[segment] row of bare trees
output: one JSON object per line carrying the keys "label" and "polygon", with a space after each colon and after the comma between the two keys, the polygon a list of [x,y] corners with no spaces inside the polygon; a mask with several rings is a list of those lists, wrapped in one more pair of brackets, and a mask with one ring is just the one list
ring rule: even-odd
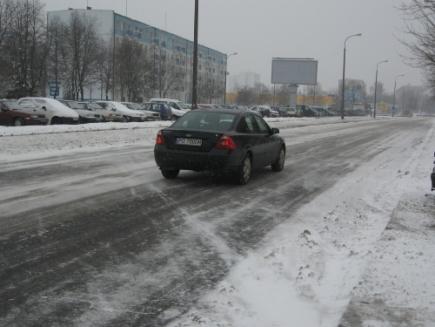
{"label": "row of bare trees", "polygon": [[[105,99],[113,98],[113,92],[118,99],[129,101],[141,101],[145,98],[155,96],[166,97],[175,94],[186,93],[189,89],[187,58],[184,66],[176,62],[174,54],[157,43],[147,46],[131,38],[102,39],[96,31],[96,22],[80,12],[72,11],[68,22],[57,20],[51,17],[47,23],[43,6],[39,0],[0,0],[0,97],[16,98],[31,95],[45,95],[48,84],[61,85],[64,97],[70,99],[83,99],[89,97]],[[198,91],[202,102],[209,102],[223,95],[223,86],[206,74],[200,74]]]}
{"label": "row of bare trees", "polygon": [[96,85],[101,94],[96,96],[105,99],[111,98],[115,87],[115,94],[124,101],[133,101],[138,102],[157,93],[163,97],[184,83],[184,76],[177,66],[172,63],[165,50],[155,46],[147,47],[135,40],[127,37],[117,38],[115,45],[112,40],[104,40],[98,37],[95,26],[96,22],[87,16],[72,11],[69,24],[65,24],[58,21],[50,21],[48,26],[49,44],[49,80],[61,81],[65,91],[65,97],[73,99],[83,99],[85,95],[85,89]]}

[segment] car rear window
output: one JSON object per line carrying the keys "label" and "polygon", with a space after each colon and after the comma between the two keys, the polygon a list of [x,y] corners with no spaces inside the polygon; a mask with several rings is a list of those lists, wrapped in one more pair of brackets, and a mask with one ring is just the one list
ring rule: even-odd
{"label": "car rear window", "polygon": [[235,114],[228,113],[210,112],[197,112],[193,111],[186,114],[180,118],[174,123],[172,127],[177,129],[200,130],[207,130],[223,132],[231,130],[234,124],[236,118]]}

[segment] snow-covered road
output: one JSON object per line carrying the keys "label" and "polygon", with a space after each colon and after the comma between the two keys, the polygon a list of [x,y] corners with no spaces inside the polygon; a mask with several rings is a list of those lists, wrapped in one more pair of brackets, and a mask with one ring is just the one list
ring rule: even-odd
{"label": "snow-covered road", "polygon": [[[377,243],[408,186],[422,184],[423,170],[430,166],[435,145],[433,121],[421,119],[386,119],[377,121],[358,120],[344,124],[337,121],[310,120],[297,124],[292,120],[275,121],[270,124],[279,128],[288,145],[286,170],[280,174],[273,174],[267,169],[258,173],[249,185],[241,188],[225,181],[217,182],[202,174],[183,172],[177,181],[163,181],[153,161],[152,143],[157,125],[144,130],[144,125],[129,129],[12,136],[0,137],[0,162],[0,325],[71,326],[323,326],[337,326],[345,313],[344,325],[355,326],[353,302],[372,295],[355,288],[361,280],[374,281],[367,263],[377,259],[372,257],[381,247]],[[424,194],[424,187],[412,195],[428,204],[429,216],[434,217],[434,196]],[[48,144],[58,144],[57,153],[44,147]],[[41,146],[32,153],[29,142]],[[360,318],[361,326],[367,318]],[[69,146],[69,140],[78,142]]]}

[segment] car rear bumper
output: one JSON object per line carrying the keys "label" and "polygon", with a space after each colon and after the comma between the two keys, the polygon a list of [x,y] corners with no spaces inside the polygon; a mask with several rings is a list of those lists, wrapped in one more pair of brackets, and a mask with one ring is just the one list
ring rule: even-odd
{"label": "car rear bumper", "polygon": [[169,169],[203,171],[207,170],[211,171],[230,172],[236,171],[240,164],[239,155],[236,153],[231,153],[227,151],[213,149],[209,152],[199,152],[176,150],[168,149],[166,146],[156,145],[154,153],[155,155],[155,160],[158,166],[162,169]]}

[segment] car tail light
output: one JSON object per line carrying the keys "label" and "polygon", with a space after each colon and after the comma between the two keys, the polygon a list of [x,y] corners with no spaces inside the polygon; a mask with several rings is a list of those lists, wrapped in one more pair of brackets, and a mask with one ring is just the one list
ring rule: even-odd
{"label": "car tail light", "polygon": [[157,135],[156,141],[156,145],[161,145],[165,144],[165,142],[162,131],[159,131]]}
{"label": "car tail light", "polygon": [[223,135],[218,141],[216,145],[217,150],[218,149],[225,150],[234,150],[238,147],[237,146],[232,137]]}

